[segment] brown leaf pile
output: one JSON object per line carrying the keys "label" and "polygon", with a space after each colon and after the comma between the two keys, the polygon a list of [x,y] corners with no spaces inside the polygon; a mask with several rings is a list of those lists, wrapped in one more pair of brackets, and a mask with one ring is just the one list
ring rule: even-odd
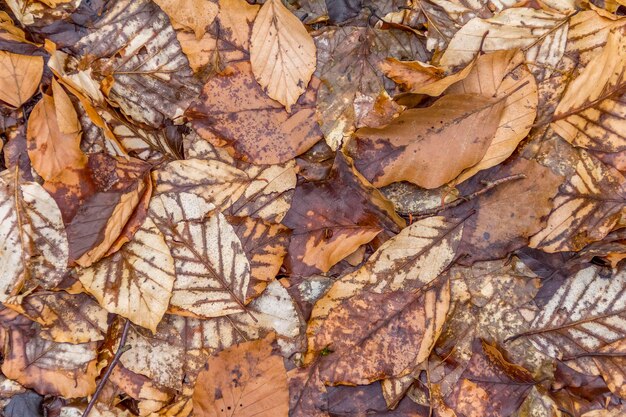
{"label": "brown leaf pile", "polygon": [[616,417],[626,415],[626,5],[624,0],[534,0],[514,1],[356,0],[3,0],[0,11],[0,417],[128,417],[320,417],[343,416],[462,417]]}

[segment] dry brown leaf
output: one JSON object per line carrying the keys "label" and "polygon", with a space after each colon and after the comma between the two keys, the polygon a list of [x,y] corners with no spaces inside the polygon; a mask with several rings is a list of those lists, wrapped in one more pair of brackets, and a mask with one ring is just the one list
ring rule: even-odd
{"label": "dry brown leaf", "polygon": [[67,398],[84,397],[93,393],[96,387],[95,380],[98,374],[96,367],[97,358],[95,342],[80,344],[56,343],[39,337],[37,328],[31,326],[32,322],[10,310],[6,309],[1,313],[0,322],[7,332],[2,371],[8,378],[16,380],[26,387],[32,388],[41,394],[60,395]]}
{"label": "dry brown leaf", "polygon": [[333,384],[368,384],[379,379],[404,376],[428,357],[442,329],[449,306],[450,298],[450,283],[446,281],[436,288],[416,293],[401,291],[383,292],[361,291],[346,299],[332,309],[313,335],[309,334],[308,343],[309,355],[315,355],[326,348],[332,352],[324,358],[319,365],[322,381]]}
{"label": "dry brown leaf", "polygon": [[270,223],[263,220],[245,217],[226,216],[227,220],[233,227],[242,244],[250,265],[251,284],[246,299],[254,298],[261,294],[270,281],[274,279],[278,273],[285,257],[289,245],[290,229],[280,224]]}
{"label": "dry brown leaf", "polygon": [[151,219],[147,218],[132,240],[121,247],[119,251],[88,268],[79,270],[79,278],[86,291],[94,296],[105,310],[128,318],[132,322],[156,332],[157,327],[168,307],[175,279],[174,261],[163,236]]}
{"label": "dry brown leaf", "polygon": [[494,98],[473,94],[445,95],[430,107],[407,110],[385,127],[377,129],[371,128],[364,128],[357,131],[353,140],[348,143],[347,152],[354,158],[356,168],[376,186],[383,186],[394,182],[406,180],[425,188],[436,188],[452,180],[464,170],[476,164],[482,159],[490,144],[498,127],[505,105],[505,98]]}
{"label": "dry brown leaf", "polygon": [[626,28],[618,28],[610,32],[602,52],[585,67],[578,76],[569,84],[554,113],[552,125],[554,131],[569,142],[576,146],[606,152],[617,152],[626,150],[626,105],[622,102],[626,96]]}
{"label": "dry brown leaf", "polygon": [[200,100],[192,105],[187,113],[199,135],[218,146],[222,146],[226,143],[234,148],[238,157],[256,164],[274,164],[287,161],[305,152],[322,137],[315,115],[316,87],[311,83],[308,90],[291,109],[291,114],[287,112],[281,104],[267,97],[253,77],[250,64],[243,62],[229,67],[228,71],[211,78],[204,87]]}
{"label": "dry brown leaf", "polygon": [[316,58],[315,43],[300,20],[291,13],[283,4],[281,0],[268,0],[263,4],[256,17],[251,35],[250,58],[253,73],[256,79],[269,96],[284,105],[288,113],[291,113],[291,108],[306,90],[316,66]]}
{"label": "dry brown leaf", "polygon": [[[546,227],[533,236],[530,241],[530,246],[549,252],[556,252],[581,249],[589,243],[600,240],[606,236],[618,223],[626,196],[624,188],[626,181],[622,175],[616,170],[603,164],[584,150],[574,151],[574,156],[570,160],[571,172],[566,172],[567,178],[565,182],[554,199],[554,209],[550,214]],[[559,154],[558,159],[564,158],[566,154]],[[557,161],[551,161],[550,166]]]}
{"label": "dry brown leaf", "polygon": [[189,193],[171,193],[160,195],[153,199],[150,206],[150,216],[166,238],[166,242],[174,259],[176,275],[171,301],[171,309],[180,314],[202,317],[217,317],[240,312],[245,310],[244,302],[250,281],[250,266],[240,241],[232,227],[221,213],[211,213],[214,207],[201,198]]}
{"label": "dry brown leaf", "polygon": [[287,375],[283,362],[283,358],[274,353],[272,345],[273,334],[266,338],[256,341],[246,342],[223,351],[209,359],[206,370],[202,371],[199,375],[194,393],[194,417],[242,416],[275,417],[287,417],[289,410],[289,397]]}
{"label": "dry brown leaf", "polygon": [[[385,242],[368,260],[360,269],[337,280],[316,304],[311,314],[307,330],[308,338],[313,338],[332,310],[346,299],[352,298],[360,291],[366,290],[375,293],[387,292],[400,290],[409,291],[425,286],[435,279],[453,260],[463,231],[463,221],[447,221],[444,217],[435,216],[416,222],[402,230],[398,235]],[[306,359],[307,364],[313,360],[316,352],[311,351]]]}
{"label": "dry brown leaf", "polygon": [[517,146],[526,136],[530,130],[536,116],[538,103],[537,85],[533,76],[524,63],[524,56],[520,51],[499,51],[478,57],[473,67],[463,80],[455,84],[447,90],[448,94],[464,94],[471,93],[480,94],[487,97],[506,97],[503,110],[494,137],[480,162],[466,170],[456,179],[455,183],[460,183],[469,178],[477,172],[494,166],[504,161],[513,153]]}
{"label": "dry brown leaf", "polygon": [[44,94],[42,98],[35,106],[29,117],[27,133],[28,153],[32,164],[37,173],[46,180],[51,180],[69,168],[81,168],[86,162],[86,158],[80,148],[81,132],[76,112],[67,95],[61,87],[57,86],[53,89],[54,97]]}
{"label": "dry brown leaf", "polygon": [[[446,76],[444,68],[435,66],[418,61],[400,61],[394,58],[388,58],[379,65],[386,76],[390,78],[403,87],[409,92],[416,94],[425,94],[436,97],[440,95],[453,84],[464,79],[472,70],[475,61],[471,61],[467,66],[457,73]],[[476,91],[464,91],[468,93]]]}
{"label": "dry brown leaf", "polygon": [[35,93],[40,82],[43,73],[44,59],[40,56],[36,56],[20,55],[4,51],[0,51],[0,99],[13,107],[18,108],[23,104]]}
{"label": "dry brown leaf", "polygon": [[0,236],[0,300],[4,302],[11,295],[17,295],[21,290],[29,291],[38,286],[50,289],[57,285],[62,279],[67,267],[69,254],[68,243],[59,208],[49,194],[38,184],[34,182],[20,183],[8,169],[0,175]]}
{"label": "dry brown leaf", "polygon": [[213,22],[218,13],[218,5],[210,0],[186,0],[182,1],[174,0],[156,0],[155,2],[169,17],[172,22],[191,29],[194,33],[197,39],[202,38],[208,25]]}
{"label": "dry brown leaf", "polygon": [[24,297],[13,297],[4,304],[41,325],[40,337],[59,343],[67,343],[78,344],[103,340],[107,330],[107,311],[103,309],[91,298],[85,294],[70,294],[64,291],[38,291]]}
{"label": "dry brown leaf", "polygon": [[334,166],[328,178],[320,182],[305,183],[297,187],[290,210],[282,222],[293,231],[286,266],[295,274],[305,275],[321,271],[326,272],[334,265],[355,251],[362,245],[370,242],[380,234],[375,244],[379,245],[402,228],[406,222],[394,213],[393,205],[355,171],[350,161],[340,153],[336,157]]}

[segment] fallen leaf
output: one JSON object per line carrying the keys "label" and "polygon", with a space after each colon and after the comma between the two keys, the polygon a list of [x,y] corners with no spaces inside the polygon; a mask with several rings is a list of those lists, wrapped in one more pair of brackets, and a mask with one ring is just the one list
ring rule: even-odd
{"label": "fallen leaf", "polygon": [[347,146],[347,151],[355,160],[355,167],[376,186],[383,186],[394,182],[406,180],[425,188],[436,188],[452,180],[464,170],[480,162],[495,136],[506,101],[473,94],[445,95],[433,105],[425,108],[407,110],[385,127],[376,129],[370,128],[359,129]]}
{"label": "fallen leaf", "polygon": [[20,55],[4,51],[0,51],[0,70],[2,75],[0,77],[0,99],[13,107],[18,108],[34,95],[42,78],[44,59],[40,56],[36,56]]}
{"label": "fallen leaf", "polygon": [[171,0],[156,0],[155,3],[169,16],[170,20],[185,27],[190,28],[194,33],[197,39],[200,39],[206,30],[207,26],[211,24],[217,15],[219,9],[217,4],[209,0],[186,0],[182,2]]}
{"label": "fallen leaf", "polygon": [[225,350],[209,359],[206,370],[202,371],[199,376],[194,393],[194,417],[225,416],[246,416],[253,415],[261,417],[287,416],[289,409],[289,397],[287,375],[282,358],[273,352],[271,336],[264,339],[243,343]]}
{"label": "fallen leaf", "polygon": [[291,113],[291,108],[305,91],[315,69],[316,63],[315,43],[300,20],[293,15],[283,4],[281,0],[268,0],[263,4],[256,17],[251,35],[250,50],[250,61],[255,78],[270,97],[284,105],[288,113]]}
{"label": "fallen leaf", "polygon": [[578,147],[607,152],[617,152],[626,150],[626,112],[626,105],[621,101],[626,94],[626,37],[623,29],[610,31],[606,44],[597,58],[591,61],[568,86],[555,111],[552,124],[554,131],[569,142]]}
{"label": "fallen leaf", "polygon": [[307,91],[291,109],[291,113],[287,112],[281,104],[267,97],[254,78],[251,67],[247,62],[231,65],[228,72],[212,77],[204,87],[199,101],[193,104],[187,112],[193,126],[203,138],[219,146],[223,146],[224,142],[233,147],[237,156],[256,164],[273,164],[285,162],[306,151],[322,137],[315,115],[316,83],[311,83]]}
{"label": "fallen leaf", "polygon": [[216,317],[245,311],[244,303],[250,280],[250,266],[240,241],[232,227],[221,213],[209,214],[213,207],[193,194],[181,193],[179,194],[161,194],[151,202],[150,215],[159,229],[165,236],[167,245],[174,259],[176,275],[170,304],[178,313],[203,317]]}
{"label": "fallen leaf", "polygon": [[9,403],[4,409],[3,412],[6,417],[40,417],[41,413],[40,411],[43,399],[43,397],[32,391],[29,391],[12,397]]}
{"label": "fallen leaf", "polygon": [[296,189],[291,208],[282,223],[293,230],[286,265],[295,274],[308,274],[320,271],[326,272],[334,265],[355,251],[358,247],[371,241],[381,233],[380,244],[404,226],[404,221],[396,215],[390,202],[386,199],[362,177],[356,173],[349,159],[338,153],[334,166],[328,178],[322,182],[304,184]]}
{"label": "fallen leaf", "polygon": [[149,217],[128,244],[127,243],[117,252],[93,266],[79,271],[79,278],[86,291],[95,297],[103,308],[109,312],[118,314],[141,326],[145,327],[155,332],[157,327],[168,307],[175,279],[174,261],[166,244],[165,238]]}

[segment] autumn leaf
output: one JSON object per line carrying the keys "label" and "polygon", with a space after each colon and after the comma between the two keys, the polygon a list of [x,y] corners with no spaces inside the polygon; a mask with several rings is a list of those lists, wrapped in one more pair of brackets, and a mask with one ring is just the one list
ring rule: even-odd
{"label": "autumn leaf", "polygon": [[[383,186],[394,182],[406,180],[425,188],[436,188],[452,180],[464,170],[478,163],[483,157],[493,139],[504,108],[504,101],[473,94],[445,95],[429,108],[405,110],[401,115],[386,126],[378,129],[363,128],[356,131],[354,139],[347,144],[348,153],[355,159],[355,167],[376,186]],[[450,153],[449,149],[457,150]]]}
{"label": "autumn leaf", "polygon": [[20,55],[4,51],[0,51],[0,70],[2,75],[0,75],[0,99],[13,107],[18,108],[28,100],[35,93],[40,82],[43,72],[43,58],[39,56]]}
{"label": "autumn leaf", "polygon": [[315,109],[316,86],[312,83],[307,91],[291,109],[290,113],[285,110],[281,104],[267,97],[255,80],[250,66],[247,62],[229,66],[229,70],[210,79],[205,86],[198,102],[194,103],[187,112],[193,126],[203,138],[221,147],[226,143],[234,148],[237,156],[256,164],[274,164],[284,162],[306,151],[323,136],[316,122]]}
{"label": "autumn leaf", "polygon": [[155,2],[170,18],[174,23],[190,28],[198,39],[201,38],[205,31],[207,26],[211,24],[217,15],[218,11],[218,5],[210,0],[187,0],[183,3],[169,0],[157,0]]}
{"label": "autumn leaf", "polygon": [[316,56],[314,43],[303,24],[278,0],[268,0],[261,8],[256,17],[251,35],[250,52],[250,58],[252,69],[256,79],[270,97],[284,105],[288,113],[291,113],[291,108],[298,100],[301,94],[305,91],[315,69]]}
{"label": "autumn leaf", "polygon": [[287,375],[282,358],[273,352],[271,334],[268,338],[244,343],[230,348],[209,359],[206,370],[200,373],[194,393],[194,416],[198,417],[221,416],[241,416],[252,415],[265,417],[282,416],[287,416],[289,409],[289,397]]}

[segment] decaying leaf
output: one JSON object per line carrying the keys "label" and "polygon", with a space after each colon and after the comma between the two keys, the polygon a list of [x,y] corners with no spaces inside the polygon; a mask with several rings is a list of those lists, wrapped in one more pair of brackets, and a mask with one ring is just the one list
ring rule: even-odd
{"label": "decaying leaf", "polygon": [[429,108],[407,110],[388,125],[379,129],[367,128],[359,129],[347,148],[349,153],[355,160],[355,167],[376,186],[383,186],[394,182],[406,180],[425,188],[436,188],[452,180],[464,170],[477,164],[483,157],[493,139],[500,122],[505,103],[503,99],[493,98],[475,94],[445,95]]}
{"label": "decaying leaf", "polygon": [[190,28],[198,39],[202,37],[208,25],[212,23],[218,12],[218,5],[210,0],[185,0],[184,2],[168,0],[156,0],[155,3],[169,16],[172,21],[185,27]]}
{"label": "decaying leaf", "polygon": [[157,327],[168,307],[175,279],[174,262],[164,237],[152,220],[148,218],[134,236],[133,240],[123,246],[120,250],[93,266],[83,269],[79,273],[79,278],[85,289],[97,299],[101,306],[109,312],[118,314],[129,319],[133,322],[155,332]]}
{"label": "decaying leaf", "polygon": [[261,417],[288,416],[289,398],[287,374],[281,357],[273,353],[271,334],[268,338],[244,343],[230,348],[209,359],[206,370],[202,371],[199,376],[194,393],[194,416],[199,417],[226,416],[246,416],[253,415]]}
{"label": "decaying leaf", "polygon": [[35,92],[41,79],[43,72],[43,58],[39,56],[20,55],[4,51],[0,51],[0,99],[13,107],[18,108],[28,100]]}
{"label": "decaying leaf", "polygon": [[68,263],[68,243],[59,208],[49,194],[38,184],[34,182],[21,183],[10,171],[4,171],[0,177],[0,247],[0,296],[3,303],[11,295],[16,295],[24,289],[29,290],[39,285],[50,289],[61,281]]}
{"label": "decaying leaf", "polygon": [[150,210],[152,219],[165,237],[173,258],[176,274],[170,306],[183,315],[196,315],[202,317],[215,317],[245,311],[244,303],[250,280],[250,266],[240,241],[232,227],[221,213],[208,214],[214,207],[201,198],[188,193],[162,194],[152,201]]}
{"label": "decaying leaf", "polygon": [[284,105],[288,113],[291,113],[291,108],[298,100],[301,94],[305,91],[315,69],[316,58],[314,41],[308,33],[302,22],[289,11],[280,0],[268,0],[261,8],[256,17],[251,35],[250,58],[252,69],[256,79],[270,97]]}
{"label": "decaying leaf", "polygon": [[281,104],[267,97],[254,78],[250,64],[246,63],[239,63],[231,66],[224,72],[210,79],[205,86],[198,102],[194,103],[188,111],[193,126],[203,138],[221,147],[226,143],[234,148],[236,155],[257,164],[272,164],[284,162],[306,151],[322,137],[315,115],[316,86],[311,83],[308,90],[291,109],[288,113]]}
{"label": "decaying leaf", "polygon": [[314,273],[319,271],[327,272],[332,266],[357,250],[359,246],[366,244],[381,234],[380,244],[403,226],[405,222],[396,215],[391,204],[383,196],[355,171],[351,163],[346,157],[339,153],[336,158],[332,171],[326,180],[315,183],[304,184],[296,189],[291,208],[282,223],[293,230],[289,251],[289,256],[286,261],[289,268],[296,274]]}

